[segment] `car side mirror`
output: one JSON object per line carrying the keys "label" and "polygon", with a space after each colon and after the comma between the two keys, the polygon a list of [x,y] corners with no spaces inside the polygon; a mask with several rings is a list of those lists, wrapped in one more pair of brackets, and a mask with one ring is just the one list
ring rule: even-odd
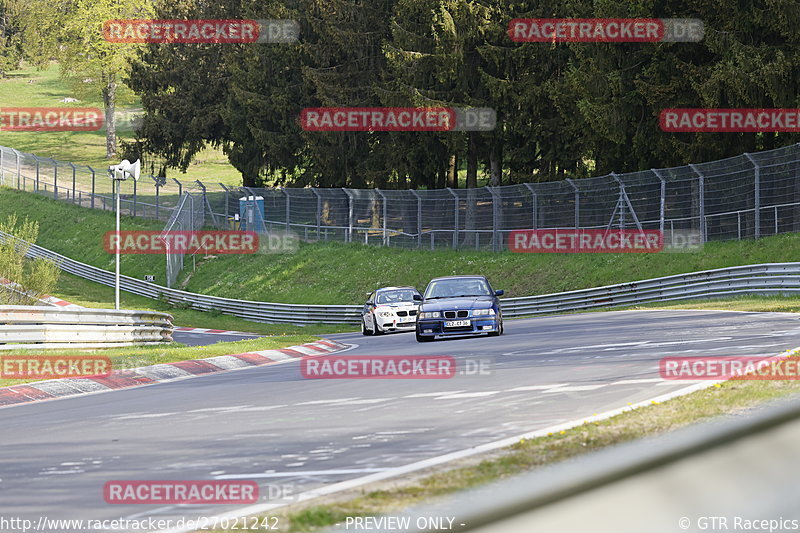
{"label": "car side mirror", "polygon": [[414,294],[412,298],[413,298],[414,301],[422,301],[422,296],[418,294]]}
{"label": "car side mirror", "polygon": [[495,296],[500,296],[504,295],[504,290],[496,290],[495,292]]}

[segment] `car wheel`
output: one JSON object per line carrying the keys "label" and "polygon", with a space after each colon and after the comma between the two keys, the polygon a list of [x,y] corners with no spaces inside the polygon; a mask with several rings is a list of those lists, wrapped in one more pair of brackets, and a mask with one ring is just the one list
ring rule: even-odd
{"label": "car wheel", "polygon": [[366,327],[366,326],[363,315],[362,316],[360,323],[361,321],[361,331],[362,335],[367,336],[371,335],[372,334]]}
{"label": "car wheel", "polygon": [[499,336],[503,334],[504,330],[503,322],[501,318],[498,327],[498,331],[489,333],[488,336]]}
{"label": "car wheel", "polygon": [[381,331],[377,325],[377,323],[374,316],[373,315],[372,320],[373,330],[372,335],[381,335],[385,333]]}

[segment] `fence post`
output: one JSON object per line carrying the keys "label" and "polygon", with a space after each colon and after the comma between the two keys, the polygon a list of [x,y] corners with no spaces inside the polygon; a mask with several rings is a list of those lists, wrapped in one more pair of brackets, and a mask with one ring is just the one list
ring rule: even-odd
{"label": "fence post", "polygon": [[54,182],[54,187],[53,189],[54,199],[58,199],[57,184],[58,173],[57,170],[57,163],[55,159],[53,158],[48,158],[53,162],[54,172],[53,178]]}
{"label": "fence post", "polygon": [[703,243],[707,242],[707,233],[705,215],[704,188],[704,176],[694,164],[690,164],[689,166],[698,176],[698,196],[699,208],[700,228],[702,241]]}
{"label": "fence post", "polygon": [[452,245],[453,249],[457,249],[459,236],[458,237],[459,229],[459,199],[457,194],[449,187],[446,189],[453,195],[454,201],[454,216],[453,237],[453,241]]}
{"label": "fence post", "polygon": [[181,182],[176,179],[177,178],[172,178],[174,182],[178,185],[179,189],[179,200],[182,196],[182,186]]}
{"label": "fence post", "polygon": [[352,242],[353,223],[354,209],[353,203],[353,199],[349,190],[345,188],[342,188],[346,195],[347,195],[349,208],[348,213],[348,230],[346,240],[345,242]]}
{"label": "fence post", "polygon": [[574,204],[575,228],[577,229],[579,228],[580,212],[579,203],[580,205],[580,192],[578,188],[572,179],[567,178],[565,180],[568,184],[572,186],[574,190]]}
{"label": "fence post", "polygon": [[533,184],[529,183],[524,183],[525,187],[530,191],[532,198],[532,210],[531,208],[532,216],[532,224],[531,229],[537,229],[537,212],[538,196],[533,186]]}
{"label": "fence post", "polygon": [[225,216],[224,228],[229,230],[229,190],[223,183],[218,183],[224,191],[225,195],[224,200],[225,208],[225,212],[224,216]]}
{"label": "fence post", "polygon": [[86,167],[89,168],[89,169],[92,175],[91,195],[90,204],[91,208],[93,209],[95,205],[94,206],[95,200],[95,171],[92,167],[88,166]]}
{"label": "fence post", "polygon": [[499,251],[499,244],[497,239],[499,222],[499,207],[498,203],[499,197],[494,189],[496,187],[486,186],[486,188],[490,193],[492,197],[492,251]]}
{"label": "fence post", "polygon": [[285,197],[285,223],[287,234],[290,230],[290,207],[291,205],[290,200],[290,196],[285,187],[281,188],[281,190]]}
{"label": "fence post", "polygon": [[202,224],[204,226],[206,222],[205,211],[206,207],[209,207],[210,214],[212,218],[212,223],[215,223],[213,212],[210,210],[210,206],[208,203],[205,185],[198,179],[194,182],[201,188],[202,192],[202,206],[204,211]]}
{"label": "fence post", "polygon": [[76,168],[74,164],[70,162],[68,163],[72,169],[72,197],[73,203],[77,203],[75,202],[76,194]]}
{"label": "fence post", "polygon": [[38,193],[39,191],[39,181],[40,165],[38,156],[31,154],[34,158],[36,162],[36,172],[34,188],[34,192]]}
{"label": "fence post", "polygon": [[0,185],[5,185],[4,172],[4,151],[1,147],[0,150]]}
{"label": "fence post", "polygon": [[417,226],[418,244],[418,248],[421,248],[422,240],[422,211],[421,198],[415,189],[410,189],[410,191],[414,196],[417,200]]}
{"label": "fence post", "polygon": [[316,188],[312,187],[311,190],[316,198],[316,217],[317,235],[317,239],[321,241],[321,224],[322,202],[321,197]]}
{"label": "fence post", "polygon": [[381,198],[382,202],[382,220],[383,246],[388,246],[388,239],[387,216],[387,212],[386,197],[380,189],[376,187],[375,190]]}
{"label": "fence post", "polygon": [[[755,160],[748,152],[744,154],[754,167],[754,215],[754,235],[755,239],[759,239],[761,235],[761,220],[760,181],[760,167]],[[776,226],[777,224],[777,212],[776,214]]]}
{"label": "fence post", "polygon": [[136,217],[137,215],[137,194],[138,190],[137,186],[138,180],[133,180],[133,204],[132,208],[133,216]]}
{"label": "fence post", "polygon": [[665,222],[665,195],[666,181],[660,171],[656,169],[650,169],[656,176],[660,181],[660,198],[659,221],[659,228],[663,235],[664,228]]}
{"label": "fence post", "polygon": [[17,150],[12,148],[12,150],[15,154],[16,158],[17,183],[17,189],[21,188],[20,187],[21,175],[21,167],[20,154]]}

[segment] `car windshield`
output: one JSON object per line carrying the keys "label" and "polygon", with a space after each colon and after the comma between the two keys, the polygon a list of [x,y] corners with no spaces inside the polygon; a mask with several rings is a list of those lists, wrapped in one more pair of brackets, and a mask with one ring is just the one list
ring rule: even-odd
{"label": "car windshield", "polygon": [[381,304],[403,303],[410,302],[414,302],[413,297],[416,292],[410,289],[404,289],[400,290],[392,290],[379,292],[376,299],[376,303]]}
{"label": "car windshield", "polygon": [[425,294],[426,299],[446,298],[472,296],[490,296],[492,293],[488,284],[485,280],[478,278],[455,278],[453,279],[445,279],[432,281],[428,287]]}

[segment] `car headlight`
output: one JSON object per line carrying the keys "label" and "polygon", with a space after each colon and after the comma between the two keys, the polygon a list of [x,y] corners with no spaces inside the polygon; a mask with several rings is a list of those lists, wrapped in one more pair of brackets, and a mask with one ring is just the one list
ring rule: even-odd
{"label": "car headlight", "polygon": [[472,311],[472,316],[494,316],[495,312],[493,308],[489,308],[487,309],[477,309]]}
{"label": "car headlight", "polygon": [[419,319],[436,318],[440,318],[441,315],[440,312],[423,312],[419,313]]}

